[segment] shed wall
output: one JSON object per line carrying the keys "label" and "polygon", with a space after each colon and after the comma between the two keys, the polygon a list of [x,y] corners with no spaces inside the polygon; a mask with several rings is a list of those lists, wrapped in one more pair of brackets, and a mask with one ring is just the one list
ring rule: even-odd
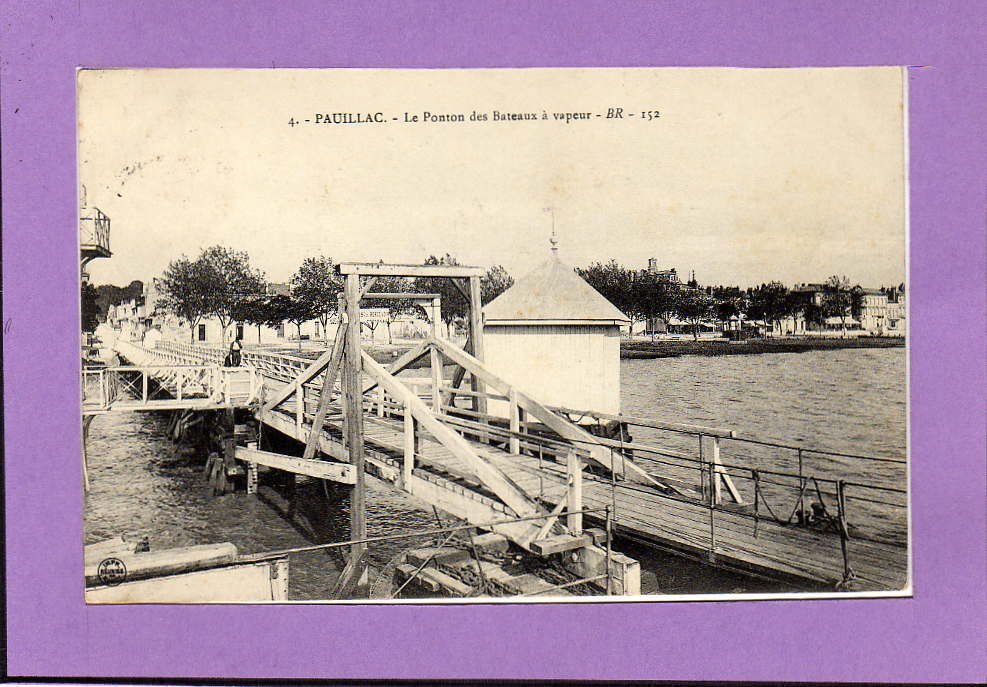
{"label": "shed wall", "polygon": [[[620,407],[619,326],[552,325],[506,325],[484,327],[485,363],[497,374],[537,400],[547,405],[594,410],[609,413],[619,413]],[[506,402],[492,401],[489,406],[491,414],[507,416]]]}

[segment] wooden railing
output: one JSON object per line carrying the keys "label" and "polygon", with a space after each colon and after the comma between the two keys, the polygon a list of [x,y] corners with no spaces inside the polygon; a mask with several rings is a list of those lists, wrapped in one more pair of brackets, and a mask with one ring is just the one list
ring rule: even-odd
{"label": "wooden railing", "polygon": [[[438,420],[434,413],[416,393],[365,352],[363,352],[363,369],[365,374],[400,404],[404,430],[404,447],[402,469],[402,479],[409,493],[415,493],[415,476],[416,458],[419,454],[419,434],[423,430],[456,456],[479,480],[520,517],[534,516],[544,512],[543,508],[533,500],[502,471],[479,455],[463,436]],[[529,523],[522,525],[529,531],[512,537],[522,542],[531,542],[543,535],[542,530],[551,529],[551,514],[546,514],[548,521],[542,527]]]}
{"label": "wooden railing", "polygon": [[167,391],[175,401],[189,401],[197,398],[217,404],[246,405],[254,401],[261,389],[261,382],[253,366],[227,367],[214,363],[215,357],[205,351],[186,351],[165,345],[154,348],[145,348],[129,342],[118,341],[113,345],[119,354],[134,364],[86,372],[91,376],[95,375],[102,377],[101,386],[106,390],[100,400],[105,408],[120,398],[123,390],[129,391],[136,402],[147,403],[152,400],[151,380]]}

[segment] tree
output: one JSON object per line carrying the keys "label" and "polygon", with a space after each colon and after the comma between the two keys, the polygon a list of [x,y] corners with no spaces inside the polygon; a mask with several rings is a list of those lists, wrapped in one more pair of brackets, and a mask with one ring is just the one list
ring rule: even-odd
{"label": "tree", "polygon": [[234,310],[234,322],[255,325],[257,328],[257,337],[258,343],[261,343],[261,327],[267,324],[271,318],[270,315],[270,309],[267,297],[257,296],[258,297],[244,299],[238,303]]}
{"label": "tree", "polygon": [[213,315],[219,320],[223,341],[228,326],[234,321],[236,312],[243,301],[263,295],[265,288],[264,273],[251,267],[248,253],[217,245],[204,249],[197,262],[201,264],[201,278],[208,290],[207,294],[208,314]]}
{"label": "tree", "polygon": [[612,259],[607,263],[595,262],[585,268],[575,268],[576,273],[607,300],[631,320],[631,332],[635,322],[647,319],[649,313],[644,307],[647,299],[642,290],[646,286],[636,281],[638,273],[623,267]]}
{"label": "tree", "polygon": [[802,307],[802,313],[806,323],[812,324],[816,326],[819,326],[823,324],[825,320],[825,315],[824,308],[820,305],[812,301],[808,301]]}
{"label": "tree", "polygon": [[576,272],[581,277],[601,295],[626,315],[632,317],[637,314],[635,306],[636,304],[632,289],[632,273],[612,259],[607,264],[596,262],[585,268],[576,268]]}
{"label": "tree", "polygon": [[748,310],[747,315],[749,319],[756,319],[763,320],[766,325],[776,323],[780,326],[781,320],[789,315],[791,305],[788,288],[779,282],[773,281],[758,287],[750,292]]}
{"label": "tree", "polygon": [[209,316],[212,305],[210,298],[210,281],[206,275],[205,266],[200,260],[193,261],[184,256],[170,262],[159,282],[162,294],[161,303],[164,308],[189,324],[191,340],[194,343],[194,330],[197,323],[204,317]]}
{"label": "tree", "polygon": [[[441,318],[447,325],[451,325],[455,320],[464,318],[467,312],[468,302],[449,278],[431,277],[419,277],[414,279],[412,287],[413,291],[419,293],[438,293],[441,298]],[[431,255],[425,260],[424,265],[447,265],[456,266],[460,264],[456,259],[447,253],[441,258]]]}
{"label": "tree", "polygon": [[692,325],[694,340],[698,340],[698,334],[699,326],[713,315],[714,301],[712,297],[698,291],[691,290],[680,295],[677,306],[678,315]]}
{"label": "tree", "polygon": [[740,309],[737,298],[727,297],[715,298],[714,311],[717,318],[725,330],[732,319],[740,314]]}
{"label": "tree", "polygon": [[291,294],[312,311],[321,324],[323,332],[327,331],[329,322],[338,315],[338,295],[343,289],[343,281],[336,272],[334,264],[330,257],[320,256],[306,258],[291,279]]}
{"label": "tree", "polygon": [[833,275],[829,277],[823,286],[822,301],[822,306],[825,317],[838,317],[841,322],[841,330],[844,336],[846,332],[846,318],[850,315],[854,300],[849,280],[844,276]]}
{"label": "tree", "polygon": [[110,306],[114,306],[119,304],[141,296],[144,293],[143,284],[140,280],[133,280],[130,284],[125,287],[121,287],[110,284],[99,285],[96,289],[98,293],[97,304],[99,311],[99,316],[101,320],[105,320]]}
{"label": "tree", "polygon": [[659,319],[667,326],[670,320],[677,312],[683,293],[678,284],[661,279],[658,275],[647,271],[642,271],[633,279],[632,301],[628,309],[639,313],[650,322],[652,341],[655,336],[655,325]]}
{"label": "tree", "polygon": [[495,265],[488,270],[481,278],[480,282],[481,292],[481,302],[485,305],[514,285],[514,278],[500,265]]}
{"label": "tree", "polygon": [[99,309],[97,301],[99,295],[97,289],[87,282],[83,282],[81,286],[81,331],[90,333],[94,332],[99,322]]}
{"label": "tree", "polygon": [[265,308],[267,312],[267,317],[265,324],[272,327],[278,327],[287,321],[295,324],[298,338],[298,347],[301,351],[301,338],[300,327],[302,323],[315,318],[315,313],[310,309],[308,304],[290,296],[276,295],[267,300]]}

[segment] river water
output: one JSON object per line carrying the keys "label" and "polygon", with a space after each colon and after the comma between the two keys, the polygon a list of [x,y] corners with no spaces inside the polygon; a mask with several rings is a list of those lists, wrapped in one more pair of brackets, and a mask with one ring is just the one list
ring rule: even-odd
{"label": "river water", "polygon": [[[899,348],[713,357],[687,356],[663,359],[622,361],[623,411],[629,415],[733,429],[740,436],[787,444],[798,443],[839,452],[904,459],[906,454],[905,349]],[[289,513],[283,485],[269,479],[256,497],[238,493],[213,498],[200,471],[201,459],[178,456],[165,434],[167,417],[148,413],[111,413],[94,419],[88,439],[91,490],[86,498],[84,537],[87,544],[120,534],[147,536],[154,549],[229,541],[245,554],[347,539],[348,531],[347,502],[315,480],[297,485],[295,512]],[[654,573],[661,593],[783,591],[780,586],[708,568],[679,558],[618,542],[617,548],[641,560],[642,570]],[[415,501],[370,479],[368,497],[368,535],[373,536],[406,532],[436,526],[436,514],[421,509]],[[289,593],[291,599],[327,599],[343,561],[338,551],[292,554]],[[901,465],[829,456],[805,456],[807,474],[905,486],[904,469]],[[724,464],[742,460],[759,468],[786,471],[793,466],[791,452],[725,440],[722,451]],[[866,531],[904,540],[904,510],[865,502],[854,506],[870,526]],[[423,540],[404,540],[369,547],[370,562],[382,569],[407,548]],[[695,439],[667,433],[634,431],[635,439],[688,451]]]}

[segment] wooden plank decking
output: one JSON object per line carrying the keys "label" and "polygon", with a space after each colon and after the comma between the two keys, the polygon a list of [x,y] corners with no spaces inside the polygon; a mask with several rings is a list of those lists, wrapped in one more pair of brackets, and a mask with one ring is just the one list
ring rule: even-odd
{"label": "wooden plank decking", "polygon": [[[614,507],[614,525],[619,535],[700,558],[714,564],[796,584],[807,584],[831,589],[841,582],[845,574],[839,535],[796,526],[783,526],[769,518],[759,518],[756,535],[752,516],[720,507],[712,511],[713,526],[711,537],[710,506],[636,485],[618,482],[612,493],[610,480],[584,474],[583,501],[586,508]],[[511,455],[498,448],[471,441],[474,450],[502,470],[530,496],[552,506],[565,497],[565,465],[526,455]],[[907,584],[907,551],[904,547],[852,538],[848,541],[849,561],[855,576],[853,590],[888,591],[903,589]],[[421,437],[417,474],[448,489],[466,493],[502,511],[503,505],[480,487],[465,465],[445,448],[425,435]],[[393,469],[382,476],[387,481],[396,482],[403,449],[403,423],[401,419],[379,418],[367,412],[364,425],[365,443],[369,454],[368,469],[379,477],[381,463]],[[324,437],[338,443],[337,432],[327,431]],[[341,419],[338,413],[326,420],[328,425]]]}

